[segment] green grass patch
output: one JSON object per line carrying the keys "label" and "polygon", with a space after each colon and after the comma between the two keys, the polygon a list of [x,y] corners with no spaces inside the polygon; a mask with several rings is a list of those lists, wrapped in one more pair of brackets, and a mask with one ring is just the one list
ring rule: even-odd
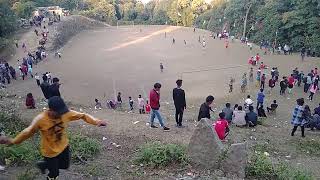
{"label": "green grass patch", "polygon": [[257,146],[257,150],[256,148],[254,154],[250,159],[250,160],[246,169],[246,173],[247,177],[255,179],[281,180],[313,180],[314,178],[311,174],[303,170],[295,168],[283,163],[277,164],[272,163],[272,161],[268,155],[264,154],[265,150],[264,151],[260,151],[261,146]]}
{"label": "green grass patch", "polygon": [[100,142],[97,140],[83,135],[79,133],[69,133],[69,137],[71,150],[72,154],[72,160],[76,162],[78,162],[87,161],[87,160],[92,158],[102,150],[102,146]]}
{"label": "green grass patch", "polygon": [[319,140],[303,139],[302,139],[297,142],[292,142],[296,145],[297,149],[305,154],[308,154],[314,156],[320,156],[320,142]]}
{"label": "green grass patch", "polygon": [[189,162],[186,152],[186,147],[181,145],[175,144],[163,144],[159,142],[155,142],[153,143],[148,143],[141,147],[138,151],[137,156],[135,160],[136,163],[141,163],[147,165],[149,165],[155,167],[162,166],[166,166],[170,164],[176,164],[185,165]]}
{"label": "green grass patch", "polygon": [[17,174],[16,179],[19,180],[32,180],[36,179],[37,175],[39,174],[38,171],[38,170],[33,169],[29,168]]}

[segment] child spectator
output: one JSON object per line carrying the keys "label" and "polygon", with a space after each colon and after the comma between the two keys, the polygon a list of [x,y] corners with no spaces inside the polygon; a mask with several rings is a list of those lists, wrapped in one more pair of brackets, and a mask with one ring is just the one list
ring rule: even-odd
{"label": "child spectator", "polygon": [[269,85],[269,89],[270,87],[269,92],[270,93],[271,93],[273,88],[275,87],[275,80],[273,76],[270,80],[269,78],[269,84],[268,82]]}
{"label": "child spectator", "polygon": [[304,132],[304,126],[306,122],[305,121],[303,118],[303,113],[304,109],[303,107],[304,103],[304,99],[303,98],[299,98],[298,100],[297,98],[297,104],[295,108],[294,109],[292,116],[291,124],[294,126],[291,133],[291,136],[294,136],[295,131],[297,130],[298,126],[300,126],[302,135],[302,137],[305,137]]}
{"label": "child spectator", "polygon": [[277,101],[275,100],[273,100],[273,103],[269,106],[271,107],[267,107],[268,114],[271,110],[271,112],[275,112],[278,106]]}
{"label": "child spectator", "polygon": [[253,106],[249,106],[249,112],[245,114],[247,115],[245,117],[246,123],[250,126],[248,127],[253,127],[257,125],[258,117],[257,113],[254,112],[254,108]]}
{"label": "child spectator", "polygon": [[122,108],[121,107],[122,103],[121,92],[118,92],[117,99],[117,103],[118,107]]}
{"label": "child spectator", "polygon": [[102,108],[102,106],[98,99],[95,99],[95,107],[96,111],[97,109],[101,110]]}
{"label": "child spectator", "polygon": [[233,114],[233,110],[231,108],[231,104],[230,103],[226,103],[226,107],[221,111],[224,113],[225,113],[225,119],[230,123],[231,123]]}
{"label": "child spectator", "polygon": [[133,106],[134,102],[130,96],[129,98],[129,102],[130,110],[132,111],[133,110]]}
{"label": "child spectator", "polygon": [[230,94],[233,90],[233,85],[235,81],[235,79],[231,77],[229,84],[229,92]]}
{"label": "child spectator", "polygon": [[257,95],[257,110],[259,107],[259,105],[263,105],[265,96],[263,92],[263,89],[260,89],[260,91]]}
{"label": "child spectator", "polygon": [[295,79],[294,80],[294,76],[292,73],[288,79],[288,86],[289,90],[288,88],[288,94],[291,94],[292,89],[294,85]]}
{"label": "child spectator", "polygon": [[29,109],[35,109],[35,101],[33,97],[32,93],[28,93],[27,95],[26,102],[26,107]]}
{"label": "child spectator", "polygon": [[246,110],[250,105],[251,107],[253,104],[253,100],[252,100],[250,95],[248,95],[246,101],[245,99],[245,104],[244,105]]}
{"label": "child spectator", "polygon": [[286,76],[285,78],[284,76],[282,81],[281,79],[280,86],[280,95],[285,95],[285,91],[286,91],[288,85],[287,84]]}
{"label": "child spectator", "polygon": [[150,114],[151,108],[150,104],[149,103],[147,99],[145,109],[147,114]]}
{"label": "child spectator", "polygon": [[214,123],[214,127],[217,134],[220,140],[224,141],[229,132],[229,129],[227,120],[225,118],[225,114],[226,113],[223,112],[219,113],[219,119]]}
{"label": "child spectator", "polygon": [[145,102],[141,95],[140,94],[138,98],[139,112],[140,114],[144,114],[145,112],[144,107],[145,109]]}
{"label": "child spectator", "polygon": [[260,89],[264,89],[265,87],[266,76],[264,73],[261,78],[260,85]]}

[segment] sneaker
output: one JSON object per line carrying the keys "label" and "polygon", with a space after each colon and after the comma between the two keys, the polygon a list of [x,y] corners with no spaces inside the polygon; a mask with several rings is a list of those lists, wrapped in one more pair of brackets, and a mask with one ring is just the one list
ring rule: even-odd
{"label": "sneaker", "polygon": [[171,129],[169,128],[164,126],[163,129],[165,131],[169,131]]}
{"label": "sneaker", "polygon": [[157,126],[153,125],[151,125],[151,128],[159,128]]}
{"label": "sneaker", "polygon": [[46,173],[47,165],[45,161],[38,161],[36,164],[37,168],[41,171],[42,174],[45,174]]}

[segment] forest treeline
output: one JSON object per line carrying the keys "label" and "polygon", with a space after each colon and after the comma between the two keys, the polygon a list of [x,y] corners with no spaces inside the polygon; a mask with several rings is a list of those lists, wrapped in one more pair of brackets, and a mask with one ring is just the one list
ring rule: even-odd
{"label": "forest treeline", "polygon": [[36,7],[43,6],[57,5],[67,9],[75,13],[80,14],[112,24],[119,22],[134,22],[137,24],[163,24],[185,26],[194,26],[216,32],[220,32],[225,29],[238,38],[244,37],[248,37],[250,41],[258,43],[265,41],[282,45],[287,44],[295,51],[299,51],[304,46],[313,50],[320,54],[320,0],[214,0],[207,4],[204,0],[152,0],[145,4],[139,1],[133,0],[0,0],[0,41],[4,43],[6,37],[18,27],[18,19],[23,18],[28,19]]}

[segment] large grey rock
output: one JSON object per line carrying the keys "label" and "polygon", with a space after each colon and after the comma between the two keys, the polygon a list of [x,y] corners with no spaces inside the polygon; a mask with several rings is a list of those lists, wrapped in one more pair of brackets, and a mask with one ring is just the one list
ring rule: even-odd
{"label": "large grey rock", "polygon": [[219,164],[220,156],[223,150],[223,145],[217,136],[215,131],[213,128],[212,123],[210,120],[206,119],[201,119],[196,128],[190,140],[190,142],[188,148],[188,154],[191,160],[191,162],[207,169],[213,169],[218,168]]}
{"label": "large grey rock", "polygon": [[247,149],[246,143],[240,143],[236,144],[232,144],[228,150],[226,154],[225,159],[222,160],[221,165],[221,170],[223,170],[227,175],[228,176],[233,176],[235,175],[240,178],[245,178],[245,169],[247,165],[248,158]]}

